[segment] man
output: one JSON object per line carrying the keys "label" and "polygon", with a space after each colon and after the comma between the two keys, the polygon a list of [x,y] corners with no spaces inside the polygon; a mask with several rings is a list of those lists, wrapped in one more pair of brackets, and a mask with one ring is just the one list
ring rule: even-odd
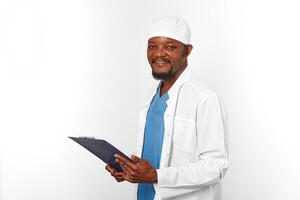
{"label": "man", "polygon": [[190,42],[190,29],[186,22],[176,17],[164,17],[154,22],[150,30],[147,52],[148,61],[152,69],[152,76],[160,81],[152,93],[146,105],[141,112],[137,156],[131,156],[131,161],[115,154],[117,162],[121,165],[123,172],[117,172],[107,164],[106,168],[117,181],[126,181],[137,184],[137,200],[144,200],[162,199],[207,200],[216,199],[218,186],[228,167],[225,139],[227,129],[225,114],[220,103],[218,95],[196,79],[193,78],[190,72],[187,59],[193,48]]}

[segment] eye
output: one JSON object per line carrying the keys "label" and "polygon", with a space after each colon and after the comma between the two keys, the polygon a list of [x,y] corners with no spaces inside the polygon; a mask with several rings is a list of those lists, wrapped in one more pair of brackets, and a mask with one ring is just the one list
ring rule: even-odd
{"label": "eye", "polygon": [[167,49],[172,50],[177,48],[177,47],[173,45],[169,45],[168,44]]}
{"label": "eye", "polygon": [[148,45],[148,49],[154,49],[155,46],[150,44]]}

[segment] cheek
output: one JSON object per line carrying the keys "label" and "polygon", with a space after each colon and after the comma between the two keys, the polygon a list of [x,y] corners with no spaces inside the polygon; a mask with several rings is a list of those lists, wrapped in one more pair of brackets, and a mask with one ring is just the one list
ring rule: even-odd
{"label": "cheek", "polygon": [[177,66],[182,64],[182,57],[178,56],[174,57],[173,56],[170,60],[172,65]]}
{"label": "cheek", "polygon": [[148,52],[147,53],[147,58],[149,62],[152,60],[152,54]]}

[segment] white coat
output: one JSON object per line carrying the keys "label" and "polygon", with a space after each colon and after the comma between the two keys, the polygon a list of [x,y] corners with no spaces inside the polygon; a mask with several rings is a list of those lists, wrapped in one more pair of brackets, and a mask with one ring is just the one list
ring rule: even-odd
{"label": "white coat", "polygon": [[[168,199],[177,200],[215,200],[219,198],[218,191],[220,181],[223,177],[228,167],[226,138],[227,132],[227,118],[217,94],[206,86],[192,78],[190,71],[187,67],[168,92],[169,98],[164,116],[165,129],[160,166],[157,170],[158,179],[158,183],[153,185],[156,192],[154,200],[161,200]],[[144,130],[145,126],[147,112],[152,99],[156,92],[157,85],[151,93],[146,104],[141,111],[138,140],[137,156],[141,157],[143,145]]]}

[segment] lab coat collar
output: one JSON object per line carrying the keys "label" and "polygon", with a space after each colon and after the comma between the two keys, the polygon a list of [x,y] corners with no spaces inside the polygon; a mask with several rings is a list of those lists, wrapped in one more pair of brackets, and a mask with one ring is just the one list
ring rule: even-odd
{"label": "lab coat collar", "polygon": [[167,93],[168,93],[169,97],[169,99],[172,99],[177,96],[178,92],[178,91],[180,88],[190,75],[190,70],[188,66],[186,68],[180,75],[172,86]]}
{"label": "lab coat collar", "polygon": [[[184,82],[189,78],[190,74],[190,69],[188,65],[184,71],[183,71],[175,82],[169,90],[168,92],[169,98],[169,99],[167,102],[168,105],[169,100],[176,96],[178,92],[178,91]],[[163,81],[159,81],[159,83],[155,86],[157,87],[153,87],[149,95],[143,108],[148,108],[153,98],[156,93],[162,82]]]}

